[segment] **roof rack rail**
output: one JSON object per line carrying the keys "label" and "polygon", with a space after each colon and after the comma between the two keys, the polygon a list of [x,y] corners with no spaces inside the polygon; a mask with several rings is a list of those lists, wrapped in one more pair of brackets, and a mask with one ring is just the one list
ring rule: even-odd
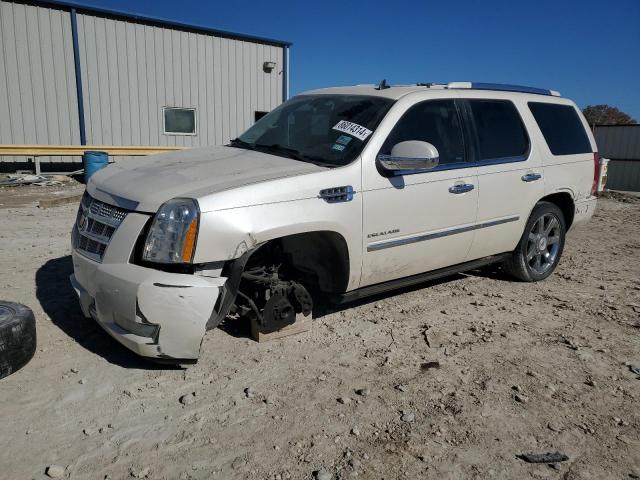
{"label": "roof rack rail", "polygon": [[384,79],[374,88],[377,90],[382,90],[387,89],[391,87],[388,83],[387,85],[386,79]]}
{"label": "roof rack rail", "polygon": [[517,92],[553,96],[560,96],[559,92],[552,90],[516,85],[491,83],[471,82],[451,82],[447,84],[447,88],[452,89],[470,89],[485,90],[502,91]]}

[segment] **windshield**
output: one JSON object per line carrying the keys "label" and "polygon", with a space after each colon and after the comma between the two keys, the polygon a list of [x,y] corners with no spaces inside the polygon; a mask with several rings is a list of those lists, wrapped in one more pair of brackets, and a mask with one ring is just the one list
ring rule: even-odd
{"label": "windshield", "polygon": [[354,95],[307,95],[295,97],[278,107],[261,119],[238,138],[231,141],[230,146],[256,150],[327,166],[340,166],[348,164],[358,156],[366,142],[393,103],[391,99],[370,96]]}

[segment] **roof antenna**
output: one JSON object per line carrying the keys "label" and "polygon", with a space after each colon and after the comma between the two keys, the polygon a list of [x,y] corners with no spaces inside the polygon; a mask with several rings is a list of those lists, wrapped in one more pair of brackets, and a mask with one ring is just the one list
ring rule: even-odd
{"label": "roof antenna", "polygon": [[391,87],[387,84],[386,79],[384,79],[374,88],[377,90],[383,90]]}

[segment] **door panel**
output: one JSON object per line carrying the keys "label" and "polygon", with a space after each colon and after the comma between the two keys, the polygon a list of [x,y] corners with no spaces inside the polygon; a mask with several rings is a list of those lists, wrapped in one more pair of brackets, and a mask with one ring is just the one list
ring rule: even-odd
{"label": "door panel", "polygon": [[[374,149],[370,149],[363,157],[363,267],[361,287],[412,275],[463,262],[472,243],[478,196],[476,168],[466,162],[467,153],[464,139],[461,114],[455,101],[449,97],[419,102],[400,100],[390,112],[383,125],[391,123],[388,136]],[[439,165],[433,169],[420,172],[384,172],[375,164],[378,153],[389,155],[394,146],[402,141],[430,142],[439,152]]]}
{"label": "door panel", "polygon": [[[363,192],[363,252],[364,256],[361,286],[369,285],[416,274],[463,262],[471,245],[474,233],[473,229],[464,229],[475,223],[478,196],[477,179],[473,168],[410,175],[412,182],[407,184],[399,178],[388,188]],[[463,193],[453,193],[448,190],[457,184],[474,185],[473,189]],[[421,177],[422,182],[416,182],[417,177]]]}
{"label": "door panel", "polygon": [[522,177],[530,173],[541,171],[540,163],[536,160],[537,156],[530,156],[526,162],[520,162],[503,166],[501,171],[494,166],[488,167],[478,167],[479,196],[478,211],[478,223],[482,224],[488,222],[503,220],[503,223],[480,229],[477,232],[467,259],[472,260],[490,255],[514,250],[521,236],[533,206],[539,198],[543,196],[544,186],[544,178],[531,182],[522,181]]}
{"label": "door panel", "polygon": [[519,241],[531,211],[537,200],[544,195],[544,182],[540,152],[531,141],[520,115],[518,105],[508,100],[474,100],[467,100],[469,119],[476,142],[476,153],[479,188],[478,209],[478,224],[491,226],[477,229],[467,260],[472,260],[494,254],[512,251]]}

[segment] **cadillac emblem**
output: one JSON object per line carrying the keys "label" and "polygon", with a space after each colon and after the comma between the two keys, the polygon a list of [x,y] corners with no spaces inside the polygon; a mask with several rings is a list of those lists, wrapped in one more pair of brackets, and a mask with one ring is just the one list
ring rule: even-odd
{"label": "cadillac emblem", "polygon": [[86,231],[88,224],[88,217],[86,211],[83,210],[78,219],[77,223],[78,231],[82,233],[86,232]]}

